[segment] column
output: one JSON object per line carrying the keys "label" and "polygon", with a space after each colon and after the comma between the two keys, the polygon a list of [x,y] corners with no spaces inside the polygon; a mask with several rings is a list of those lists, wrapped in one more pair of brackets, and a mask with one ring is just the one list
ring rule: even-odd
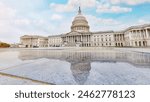
{"label": "column", "polygon": [[146,31],[146,29],[142,30],[144,31],[144,38],[147,38]]}
{"label": "column", "polygon": [[88,35],[86,35],[86,39],[88,43]]}
{"label": "column", "polygon": [[72,44],[72,36],[70,36],[70,41]]}
{"label": "column", "polygon": [[122,35],[120,33],[120,41],[122,41]]}
{"label": "column", "polygon": [[69,41],[69,35],[68,37],[68,43]]}
{"label": "column", "polygon": [[142,38],[141,37],[140,30],[138,30],[138,39]]}
{"label": "column", "polygon": [[[89,34],[89,46],[91,46],[91,38]],[[100,41],[100,38],[99,39]]]}
{"label": "column", "polygon": [[88,34],[87,36],[87,43],[88,41]]}
{"label": "column", "polygon": [[142,37],[142,32],[143,31],[139,30],[140,34],[140,40],[141,40],[143,36]]}
{"label": "column", "polygon": [[88,36],[88,47],[89,45],[89,34]]}
{"label": "column", "polygon": [[140,32],[141,38],[140,36],[141,40],[140,38],[141,44],[142,47],[143,45],[143,40],[142,42],[143,38],[142,31],[141,29]]}
{"label": "column", "polygon": [[137,34],[138,35],[137,30],[136,29],[135,33],[136,37],[136,41],[138,38]]}
{"label": "column", "polygon": [[148,33],[148,29],[144,29],[146,30],[146,34],[147,38],[149,37]]}

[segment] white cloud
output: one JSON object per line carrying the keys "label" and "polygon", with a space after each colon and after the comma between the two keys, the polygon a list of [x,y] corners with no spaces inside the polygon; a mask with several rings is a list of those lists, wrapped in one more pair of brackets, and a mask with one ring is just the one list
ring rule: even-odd
{"label": "white cloud", "polygon": [[16,10],[9,7],[0,2],[0,20],[8,19],[9,18],[10,19],[14,17],[16,13]]}
{"label": "white cloud", "polygon": [[84,8],[95,7],[96,3],[96,0],[68,0],[67,4],[58,4],[52,3],[50,4],[50,8],[55,10],[57,12],[72,12],[75,8],[76,10],[76,7],[80,5],[83,9]]}
{"label": "white cloud", "polygon": [[91,15],[87,15],[88,22],[89,21],[94,22],[94,23],[99,25],[100,24],[109,25],[118,24],[119,22],[115,20],[111,19],[109,19],[99,18]]}
{"label": "white cloud", "polygon": [[150,23],[150,21],[142,19],[139,19],[137,23],[140,24],[146,24]]}
{"label": "white cloud", "polygon": [[131,12],[132,10],[132,8],[123,7],[117,6],[112,6],[109,4],[105,4],[97,6],[97,8],[96,12],[107,13],[118,13]]}
{"label": "white cloud", "polygon": [[77,7],[78,6],[80,5],[82,8],[95,8],[96,6],[97,10],[96,10],[99,14],[99,12],[104,13],[118,13],[131,12],[132,10],[132,8],[126,7],[122,7],[118,5],[112,5],[114,4],[118,4],[122,2],[121,0],[104,0],[106,1],[100,0],[101,1],[95,0],[67,0],[69,1],[65,4],[58,4],[52,3],[50,4],[50,8],[57,12],[70,12],[74,11]]}
{"label": "white cloud", "polygon": [[124,3],[130,5],[136,5],[144,3],[146,3],[150,2],[150,0],[108,0],[113,4],[117,4]]}
{"label": "white cloud", "polygon": [[120,22],[113,19],[109,19],[99,18],[95,16],[91,15],[88,15],[86,16],[88,21],[89,21],[89,24],[91,28],[91,31],[99,31],[103,30],[101,31],[106,30],[113,30],[113,27],[116,25],[120,24]]}
{"label": "white cloud", "polygon": [[54,14],[51,16],[51,20],[62,20],[63,18],[63,16],[58,14]]}
{"label": "white cloud", "polygon": [[[30,8],[23,8],[17,6],[17,7],[12,4],[14,2],[10,1],[12,3],[7,2],[6,0],[2,0],[1,2],[0,0],[0,40],[6,42],[11,43],[15,42],[19,42],[19,37],[25,34],[43,34],[43,36],[50,32],[48,26],[52,25],[50,21],[49,23],[48,21],[50,18],[50,17],[46,15],[49,13],[48,11],[43,13],[44,12],[37,13],[35,9],[34,11],[34,8],[32,4],[32,8],[28,7]],[[33,11],[29,11],[31,8]],[[28,2],[25,0],[24,0],[24,2]],[[31,12],[29,13],[24,13],[26,12]],[[34,6],[36,6],[35,8],[38,6],[36,5]],[[37,0],[40,1],[42,0]],[[15,4],[17,5],[16,2]],[[39,2],[38,5],[40,4]],[[41,16],[42,14],[42,18]]]}
{"label": "white cloud", "polygon": [[50,3],[50,8],[55,10],[57,12],[71,12],[73,10],[73,6],[69,5],[58,4],[52,3],[51,5]]}
{"label": "white cloud", "polygon": [[25,25],[30,25],[31,23],[32,22],[28,19],[17,19],[13,22],[17,25],[22,25],[20,26]]}

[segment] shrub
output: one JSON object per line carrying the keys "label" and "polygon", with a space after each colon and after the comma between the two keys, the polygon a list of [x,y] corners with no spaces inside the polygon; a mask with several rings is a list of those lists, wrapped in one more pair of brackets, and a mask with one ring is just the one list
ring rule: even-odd
{"label": "shrub", "polygon": [[0,48],[6,48],[10,47],[10,45],[6,43],[0,42]]}

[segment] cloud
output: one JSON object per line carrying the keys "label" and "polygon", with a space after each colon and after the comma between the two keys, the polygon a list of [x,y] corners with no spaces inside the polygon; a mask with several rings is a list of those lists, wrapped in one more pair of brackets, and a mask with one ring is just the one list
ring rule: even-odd
{"label": "cloud", "polygon": [[[28,2],[27,5],[29,2],[33,4],[34,3],[34,7],[29,5],[28,8],[26,8],[19,5],[22,5],[22,4],[19,4],[17,0],[13,5],[13,2],[10,0],[9,0],[11,3],[5,0],[1,0],[3,1],[0,1],[0,40],[6,42],[11,43],[15,42],[19,42],[19,37],[25,34],[39,34],[39,35],[43,34],[44,37],[47,34],[48,37],[50,31],[49,30],[49,26],[54,25],[49,22],[50,18],[49,15],[50,17],[49,11],[41,11],[39,12],[37,8],[39,8],[40,3],[37,3],[38,1],[41,2],[41,0],[37,0],[37,1],[35,4],[33,1],[33,3],[28,0],[29,1],[23,0],[21,0],[25,3],[23,5],[25,5],[26,2]],[[14,1],[16,0],[12,0]],[[49,9],[48,7],[47,9]],[[30,10],[31,9],[33,10]]]}
{"label": "cloud", "polygon": [[22,26],[23,25],[30,25],[31,23],[32,22],[28,19],[16,19],[15,21],[14,19],[14,24]]}
{"label": "cloud", "polygon": [[10,19],[14,17],[16,13],[16,10],[11,8],[0,2],[0,20],[8,19],[9,18]]}
{"label": "cloud", "polygon": [[111,2],[113,4],[121,4],[122,3],[130,5],[136,5],[146,3],[150,3],[150,0],[109,0],[109,2]]}
{"label": "cloud", "polygon": [[113,27],[118,25],[121,23],[119,21],[112,19],[107,19],[98,17],[91,15],[86,15],[88,22],[89,20],[90,29],[93,31],[99,31],[103,30],[101,31],[106,30],[113,30]]}
{"label": "cloud", "polygon": [[77,7],[78,6],[80,5],[82,8],[97,8],[96,11],[97,13],[101,12],[99,13],[122,13],[131,12],[132,10],[132,8],[126,7],[122,7],[118,5],[112,5],[114,4],[118,4],[125,1],[120,0],[104,0],[106,1],[100,0],[101,1],[95,0],[67,0],[69,1],[65,4],[60,4],[52,3],[50,4],[50,8],[57,12],[70,12],[74,11]]}
{"label": "cloud", "polygon": [[101,24],[104,25],[102,24],[107,25],[112,25],[120,23],[119,22],[113,19],[109,19],[99,18],[95,16],[91,15],[87,15],[86,18],[87,16],[88,21],[95,22],[95,24],[99,24],[97,25]]}
{"label": "cloud", "polygon": [[96,12],[100,13],[98,12],[103,13],[120,13],[131,12],[132,10],[132,8],[123,7],[117,6],[112,6],[109,4],[102,4],[104,5],[99,5],[97,8]]}
{"label": "cloud", "polygon": [[58,14],[54,14],[51,16],[51,20],[62,20],[63,18],[63,16]]}
{"label": "cloud", "polygon": [[79,5],[83,8],[88,8],[95,7],[97,1],[95,0],[67,0],[69,1],[65,4],[58,4],[52,3],[50,4],[50,8],[56,11],[57,12],[71,12],[75,10],[78,5],[79,7]]}
{"label": "cloud", "polygon": [[149,24],[150,22],[150,21],[143,19],[139,19],[137,23],[140,24]]}
{"label": "cloud", "polygon": [[70,5],[66,5],[60,4],[51,3],[50,6],[50,8],[57,12],[69,12],[73,11],[73,9],[74,7]]}

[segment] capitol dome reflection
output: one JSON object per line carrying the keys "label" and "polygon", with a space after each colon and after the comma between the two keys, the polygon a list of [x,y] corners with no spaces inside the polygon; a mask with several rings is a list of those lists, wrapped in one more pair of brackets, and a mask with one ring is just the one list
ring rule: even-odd
{"label": "capitol dome reflection", "polygon": [[86,63],[72,63],[71,65],[71,69],[70,67],[73,76],[74,76],[75,81],[80,85],[83,85],[86,81],[89,75],[91,69],[91,65],[89,61],[89,64],[88,62]]}

